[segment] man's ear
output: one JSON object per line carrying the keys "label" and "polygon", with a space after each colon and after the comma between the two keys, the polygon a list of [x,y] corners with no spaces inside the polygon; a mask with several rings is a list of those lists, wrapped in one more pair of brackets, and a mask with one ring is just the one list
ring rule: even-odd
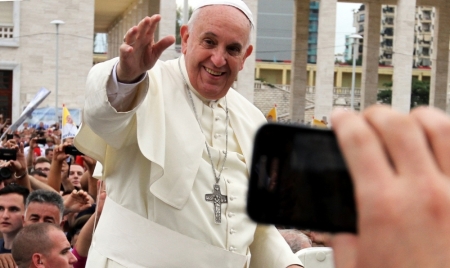
{"label": "man's ear", "polygon": [[43,258],[42,254],[38,253],[34,253],[32,256],[32,260],[31,260],[35,268],[36,267],[45,267],[43,263]]}
{"label": "man's ear", "polygon": [[182,48],[181,50],[183,54],[186,54],[187,47],[187,43],[189,36],[189,30],[187,25],[182,25],[180,29],[181,41]]}
{"label": "man's ear", "polygon": [[63,219],[60,224],[60,226],[63,230],[64,228],[64,224],[65,226],[66,221],[67,220]]}
{"label": "man's ear", "polygon": [[248,56],[250,56],[253,50],[253,46],[251,45],[249,45],[245,52],[244,56],[243,57],[242,63],[240,67],[240,70],[242,70],[244,66],[245,60],[246,60]]}

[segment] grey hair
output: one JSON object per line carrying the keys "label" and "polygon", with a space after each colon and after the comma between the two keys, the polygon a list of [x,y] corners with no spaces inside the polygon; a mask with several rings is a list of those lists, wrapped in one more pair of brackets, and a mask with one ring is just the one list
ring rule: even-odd
{"label": "grey hair", "polygon": [[63,217],[64,211],[64,203],[62,197],[57,193],[52,191],[40,189],[39,189],[30,193],[26,201],[26,203],[25,207],[28,208],[29,204],[33,202],[44,204],[51,204],[55,206],[59,209],[60,213],[60,219],[64,218]]}
{"label": "grey hair", "polygon": [[[201,9],[205,7],[205,6],[194,10],[192,14],[187,23],[189,35],[190,33],[191,35],[194,28],[194,25],[197,20],[199,14]],[[245,44],[245,48],[246,48],[250,45],[252,33],[254,29],[253,25],[250,20],[246,17],[248,22],[249,32],[249,34],[247,42]],[[242,14],[243,14],[246,16],[243,12]]]}
{"label": "grey hair", "polygon": [[279,231],[290,247],[293,253],[295,253],[302,249],[305,243],[312,247],[312,242],[310,238],[300,231],[295,229],[281,229]]}

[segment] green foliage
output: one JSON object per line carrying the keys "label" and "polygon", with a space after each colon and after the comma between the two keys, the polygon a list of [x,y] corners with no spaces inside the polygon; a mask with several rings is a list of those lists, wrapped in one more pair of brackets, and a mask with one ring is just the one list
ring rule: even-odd
{"label": "green foliage", "polygon": [[[175,44],[181,44],[181,40],[180,29],[183,23],[183,21],[181,18],[183,11],[181,7],[177,7],[176,14],[176,40]],[[193,11],[191,6],[189,9],[189,19],[191,16]]]}
{"label": "green foliage", "polygon": [[[420,81],[413,78],[411,86],[411,108],[418,106],[425,105],[429,105],[430,83],[426,81]],[[384,90],[380,90],[377,95],[377,99],[382,103],[391,105],[392,101],[392,82],[384,83],[383,86],[387,88]]]}

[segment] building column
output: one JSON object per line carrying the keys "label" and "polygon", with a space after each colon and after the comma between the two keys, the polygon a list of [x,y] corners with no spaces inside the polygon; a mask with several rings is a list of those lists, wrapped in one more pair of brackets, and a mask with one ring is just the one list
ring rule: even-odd
{"label": "building column", "polygon": [[331,113],[333,104],[334,57],[335,37],[336,11],[337,0],[320,0],[318,39],[317,60],[316,87],[315,94],[315,107],[314,114],[315,118],[321,118],[326,115],[329,119]]}
{"label": "building column", "polygon": [[287,85],[287,71],[284,67],[282,70],[282,85]]}
{"label": "building column", "polygon": [[255,68],[256,54],[256,35],[258,4],[258,0],[245,0],[245,2],[253,14],[253,18],[255,25],[251,35],[251,42],[250,42],[253,46],[253,51],[251,55],[246,59],[243,70],[239,71],[237,82],[237,91],[242,95],[248,100],[253,103],[254,97]]}
{"label": "building column", "polygon": [[306,99],[307,77],[307,55],[306,51],[308,51],[309,20],[310,2],[309,0],[296,0],[294,3],[293,30],[292,52],[291,79],[289,109],[290,117],[292,122],[302,122],[305,118]]}
{"label": "building column", "polygon": [[381,7],[381,4],[374,2],[367,2],[365,5],[366,12],[364,30],[364,36],[363,43],[364,41],[363,56],[361,88],[360,108],[361,112],[364,108],[377,103],[378,77],[379,54],[380,40]]}
{"label": "building column", "polygon": [[394,31],[394,47],[393,64],[394,68],[392,100],[392,107],[397,110],[407,113],[410,111],[411,93],[412,67],[413,60],[414,38],[415,15],[416,9],[416,0],[398,0],[396,10],[396,19]]}
{"label": "building column", "polygon": [[337,68],[336,81],[336,87],[338,88],[342,88],[342,84],[343,76],[342,68]]}
{"label": "building column", "polygon": [[[158,35],[156,35],[158,40],[160,40],[165,37],[170,35],[175,37],[176,25],[176,0],[160,0],[160,6],[159,13],[161,16],[161,20],[159,24],[159,28]],[[175,44],[173,44],[163,52],[160,58],[162,60],[168,60],[176,58],[179,56],[175,49]]]}
{"label": "building column", "polygon": [[449,68],[449,62],[441,59],[448,59],[449,57],[450,24],[450,4],[446,1],[440,1],[441,6],[436,6],[435,11],[434,35],[433,39],[432,70],[430,88],[430,94],[429,105],[441,109],[445,111],[447,108],[448,76]]}
{"label": "building column", "polygon": [[[311,67],[309,71],[308,82],[308,86],[312,87],[313,85],[314,87],[314,69]],[[292,77],[292,74],[291,75]]]}

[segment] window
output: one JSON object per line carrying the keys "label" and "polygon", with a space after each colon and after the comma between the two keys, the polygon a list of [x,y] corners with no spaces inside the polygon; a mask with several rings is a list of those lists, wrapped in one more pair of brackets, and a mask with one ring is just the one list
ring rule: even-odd
{"label": "window", "polygon": [[364,13],[359,15],[359,20],[357,21],[362,22],[365,20],[365,14]]}
{"label": "window", "polygon": [[20,1],[0,1],[0,46],[18,46],[19,26],[19,13]]}
{"label": "window", "polygon": [[12,80],[13,72],[8,70],[0,70],[0,114],[2,114],[4,119],[5,118],[11,118],[12,110]]}

